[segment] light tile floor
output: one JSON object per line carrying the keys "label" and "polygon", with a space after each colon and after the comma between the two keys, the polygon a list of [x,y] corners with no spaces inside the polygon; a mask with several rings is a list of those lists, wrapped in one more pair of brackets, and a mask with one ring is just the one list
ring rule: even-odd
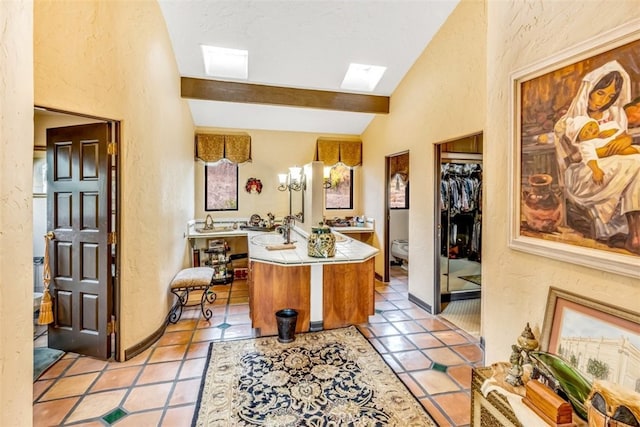
{"label": "light tile floor", "polygon": [[[33,426],[81,425],[86,426],[190,426],[210,342],[247,338],[255,336],[250,324],[246,281],[235,281],[229,286],[215,287],[218,296],[213,308],[214,315],[210,321],[202,320],[199,308],[186,309],[178,323],[169,326],[160,340],[141,354],[126,362],[101,361],[69,352],[34,383]],[[408,300],[406,271],[393,267],[391,283],[376,282],[376,314],[359,328],[441,427],[465,426],[470,424],[470,387],[472,366],[482,366],[484,356],[477,340],[442,318],[427,313]],[[46,328],[36,327],[33,345],[46,347]]]}

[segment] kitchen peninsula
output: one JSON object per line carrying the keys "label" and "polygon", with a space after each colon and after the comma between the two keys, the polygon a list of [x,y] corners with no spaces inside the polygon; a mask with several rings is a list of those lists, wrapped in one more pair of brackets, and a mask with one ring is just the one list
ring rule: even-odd
{"label": "kitchen peninsula", "polygon": [[252,327],[258,329],[260,335],[273,335],[277,333],[275,312],[284,308],[294,308],[298,313],[296,332],[305,332],[310,330],[329,329],[366,322],[369,316],[374,314],[374,257],[379,251],[370,245],[336,232],[336,256],[328,258],[314,258],[307,255],[307,233],[299,227],[293,227],[290,237],[296,248],[281,250],[270,250],[284,243],[282,236],[275,232],[265,232],[229,227],[207,230],[196,229],[196,221],[189,221],[187,235],[192,247],[199,247],[199,241],[211,239],[233,237],[245,237],[248,250],[249,264],[249,299]]}

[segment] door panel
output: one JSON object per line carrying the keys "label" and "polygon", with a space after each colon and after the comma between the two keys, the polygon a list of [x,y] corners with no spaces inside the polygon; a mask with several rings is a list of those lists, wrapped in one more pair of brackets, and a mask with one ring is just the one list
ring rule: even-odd
{"label": "door panel", "polygon": [[107,148],[111,139],[109,123],[98,123],[85,125],[47,129],[48,195],[48,229],[54,233],[54,239],[50,242],[51,288],[53,299],[54,323],[49,326],[48,337],[50,347],[105,359],[111,356],[111,340],[107,330],[112,312],[113,279],[110,264],[110,249],[109,245],[111,180],[109,169],[110,161]]}

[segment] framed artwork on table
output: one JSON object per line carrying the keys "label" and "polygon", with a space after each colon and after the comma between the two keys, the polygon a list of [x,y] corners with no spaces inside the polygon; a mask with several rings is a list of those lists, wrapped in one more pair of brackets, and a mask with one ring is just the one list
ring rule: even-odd
{"label": "framed artwork on table", "polygon": [[613,30],[526,68],[511,74],[511,125],[510,166],[512,181],[510,185],[511,223],[509,244],[514,249],[607,271],[640,278],[640,133],[640,26],[637,22]]}
{"label": "framed artwork on table", "polygon": [[591,380],[604,380],[618,384],[636,392],[640,392],[640,314],[551,287],[549,292],[540,343],[541,349],[560,356]]}

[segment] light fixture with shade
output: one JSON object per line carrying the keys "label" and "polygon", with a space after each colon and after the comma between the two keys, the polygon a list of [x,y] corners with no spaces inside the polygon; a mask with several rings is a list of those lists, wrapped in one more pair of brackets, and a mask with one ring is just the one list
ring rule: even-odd
{"label": "light fixture with shade", "polygon": [[284,191],[288,190],[293,191],[297,191],[304,190],[306,186],[305,177],[302,172],[302,168],[297,166],[289,167],[289,172],[287,175],[286,173],[278,174],[278,179],[279,183],[278,190],[280,191]]}
{"label": "light fixture with shade", "polygon": [[332,167],[330,166],[324,166],[323,171],[323,186],[326,190],[332,187],[331,176],[331,171]]}

